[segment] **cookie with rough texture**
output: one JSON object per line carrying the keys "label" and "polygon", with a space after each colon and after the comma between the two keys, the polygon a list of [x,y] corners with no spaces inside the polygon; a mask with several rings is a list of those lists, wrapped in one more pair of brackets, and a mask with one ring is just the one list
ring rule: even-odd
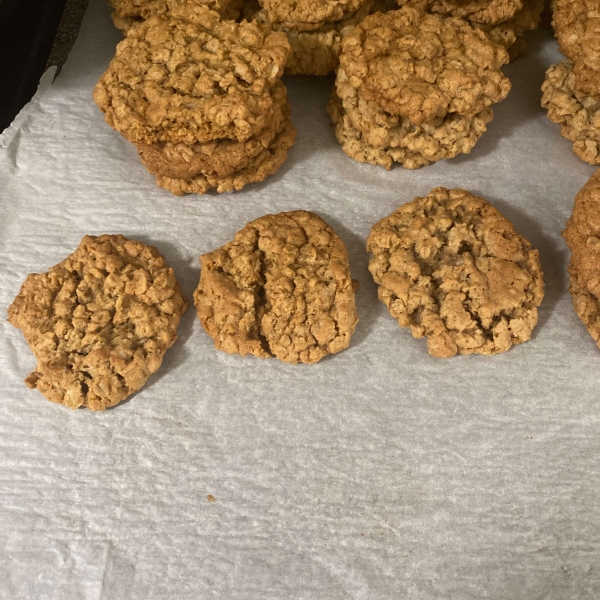
{"label": "cookie with rough texture", "polygon": [[576,196],[573,212],[562,235],[571,251],[571,257],[568,269],[569,275],[569,290],[571,294],[575,311],[592,337],[600,348],[600,170],[596,172]]}
{"label": "cookie with rough texture", "polygon": [[512,19],[518,11],[522,9],[527,0],[396,0],[399,6],[410,6],[423,11],[461,18],[474,23],[489,24],[498,24]]}
{"label": "cookie with rough texture", "polygon": [[280,131],[284,119],[289,119],[290,112],[286,97],[286,88],[280,81],[274,87],[273,96],[279,94],[281,105],[275,112],[273,121],[264,127],[262,131],[243,143],[233,140],[217,140],[210,142],[191,144],[174,144],[166,142],[151,144],[138,144],[137,149],[143,163],[149,172],[154,175],[178,179],[190,179],[200,174],[218,178],[226,177],[246,167],[253,158],[270,146],[276,136]]}
{"label": "cookie with rough texture", "polygon": [[343,39],[340,63],[353,87],[366,99],[377,103],[389,113],[405,117],[417,125],[451,113],[472,116],[506,97],[510,89],[510,83],[499,68],[509,60],[506,50],[490,41],[483,32],[475,29],[464,20],[423,13],[408,7],[395,11],[368,16]]}
{"label": "cookie with rough texture", "polygon": [[[455,113],[434,119],[416,126],[407,119],[386,114],[372,103],[357,96],[346,102],[351,108],[347,112],[334,90],[328,105],[327,110],[333,121],[336,137],[345,153],[355,160],[383,166],[388,170],[392,168],[394,162],[401,163],[404,168],[415,169],[439,160],[452,158],[461,153],[468,154],[486,129],[486,125],[493,119],[493,112],[489,108],[472,117],[466,117]],[[359,123],[360,129],[354,124]]]}
{"label": "cookie with rough texture", "polygon": [[588,95],[600,95],[600,2],[596,0],[556,0],[553,12],[553,24],[561,52],[574,63],[575,89],[581,93]]}
{"label": "cookie with rough texture", "polygon": [[258,0],[264,10],[270,23],[279,23],[290,29],[309,30],[320,27],[326,23],[340,21],[348,18],[370,1],[368,0]]}
{"label": "cookie with rough texture", "polygon": [[541,16],[544,6],[544,0],[525,0],[523,8],[510,20],[496,25],[480,25],[474,24],[475,27],[483,30],[491,41],[504,47],[508,50],[511,61],[526,54],[527,48],[526,42],[524,36],[526,32],[537,28],[540,22]]}
{"label": "cookie with rough texture", "polygon": [[45,273],[28,275],[18,295],[8,309],[9,322],[21,330],[38,361],[37,367],[25,380],[28,387],[38,389],[48,400],[73,408],[85,407],[95,411],[114,406],[142,387],[150,376],[160,367],[163,356],[176,340],[180,317],[187,307],[172,269],[167,266],[156,248],[126,238],[121,235],[84,236],[75,252]]}
{"label": "cookie with rough texture", "polygon": [[197,6],[195,22],[174,18],[151,17],[130,30],[127,37],[118,44],[115,56],[95,87],[94,100],[104,114],[108,124],[134,143],[167,142],[193,144],[228,138],[243,142],[262,130],[272,118],[277,103],[269,91],[280,78],[289,52],[289,44],[284,34],[269,32],[255,23],[220,21],[218,13]]}
{"label": "cookie with rough texture", "polygon": [[407,203],[373,226],[367,242],[367,250],[374,254],[368,267],[378,286],[378,296],[401,326],[410,328],[413,336],[419,338],[426,336],[429,353],[437,357],[451,357],[458,353],[488,355],[506,351],[513,345],[529,340],[538,317],[537,308],[543,299],[543,281],[538,252],[516,231],[511,223],[486,201],[460,189],[435,188],[430,194]]}
{"label": "cookie with rough texture", "polygon": [[199,319],[219,350],[242,355],[251,354],[258,357],[276,357],[288,363],[315,363],[327,355],[347,348],[358,321],[353,283],[351,279],[347,252],[344,244],[331,227],[315,214],[301,210],[259,217],[235,235],[234,239],[221,248],[200,257],[202,267],[199,285],[193,296]]}
{"label": "cookie with rough texture", "polygon": [[553,122],[561,125],[561,135],[573,143],[573,152],[583,160],[593,165],[600,165],[600,99],[584,95],[574,90],[575,80],[572,62],[567,60],[551,66],[546,73],[546,77],[542,87],[543,94],[541,103],[542,107],[548,110],[548,118]]}
{"label": "cookie with rough texture", "polygon": [[238,19],[243,0],[109,0],[114,10],[111,17],[116,27],[126,33],[134,25],[155,15],[163,16],[169,13],[179,16],[185,17],[198,6],[205,7],[219,13],[223,19]]}
{"label": "cookie with rough texture", "polygon": [[[383,12],[387,9],[384,3],[378,1],[368,0],[360,9],[351,16],[338,22],[328,22],[316,29],[309,31],[300,31],[296,28],[275,23],[271,24],[272,30],[286,33],[291,49],[285,67],[285,74],[297,74],[323,76],[334,71],[339,64],[339,57],[341,50],[341,40],[349,32],[366,16],[372,12]],[[252,13],[251,18],[260,23],[268,23],[266,12],[262,9]]]}
{"label": "cookie with rough texture", "polygon": [[241,190],[246,184],[260,182],[277,171],[285,162],[289,148],[293,145],[296,135],[296,131],[290,118],[284,118],[281,131],[277,135],[271,145],[249,160],[245,167],[226,176],[221,177],[207,174],[199,174],[189,179],[180,179],[163,176],[156,176],[156,182],[158,186],[176,195],[193,194],[203,194],[213,188],[220,193],[236,190]]}

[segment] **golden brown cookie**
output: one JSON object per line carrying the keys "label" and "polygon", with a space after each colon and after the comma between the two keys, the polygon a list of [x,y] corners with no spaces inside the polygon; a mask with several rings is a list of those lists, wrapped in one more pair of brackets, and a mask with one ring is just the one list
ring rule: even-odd
{"label": "golden brown cookie", "polygon": [[579,92],[588,96],[593,95],[600,96],[600,3],[596,0],[556,0],[553,12],[553,24],[561,52],[574,63],[574,73],[575,77],[574,88]]}
{"label": "golden brown cookie", "polygon": [[200,257],[202,266],[200,282],[194,294],[194,299],[200,321],[218,349],[243,355],[250,354],[259,357],[276,357],[288,363],[315,363],[325,356],[346,349],[358,321],[347,253],[344,244],[329,225],[316,215],[305,211],[294,211],[257,218],[236,234],[233,240],[221,248]]}
{"label": "golden brown cookie", "polygon": [[527,46],[524,36],[526,32],[537,28],[540,22],[541,16],[544,6],[544,0],[525,0],[523,8],[517,12],[511,20],[495,25],[480,25],[474,24],[475,27],[484,31],[490,40],[504,47],[508,50],[511,61],[526,54]]}
{"label": "golden brown cookie", "polygon": [[289,29],[296,29],[300,31],[312,30],[321,27],[326,23],[339,21],[349,18],[370,0],[258,0],[267,15],[268,21],[273,24],[280,24]]}
{"label": "golden brown cookie", "polygon": [[405,118],[387,115],[372,103],[361,99],[358,95],[346,100],[349,111],[345,108],[334,90],[327,108],[335,127],[335,135],[345,153],[355,160],[383,166],[388,170],[392,168],[394,162],[401,163],[404,168],[415,169],[443,159],[452,158],[461,153],[468,154],[486,129],[486,125],[493,119],[493,112],[489,108],[472,117],[466,117],[455,113],[444,117],[439,117],[420,125],[415,125]]}
{"label": "golden brown cookie", "polygon": [[537,308],[543,299],[543,281],[538,252],[516,231],[511,223],[486,201],[460,189],[435,188],[428,196],[415,198],[373,226],[367,242],[367,250],[374,255],[370,261],[369,269],[379,287],[378,296],[401,326],[410,328],[413,336],[419,338],[426,336],[429,353],[437,357],[451,357],[458,353],[488,355],[506,351],[513,345],[529,340],[538,317]]}
{"label": "golden brown cookie", "polygon": [[548,110],[548,118],[552,121],[561,125],[561,135],[573,142],[573,152],[583,160],[593,165],[600,165],[600,99],[584,95],[574,90],[575,80],[572,62],[567,60],[551,66],[546,73],[546,77],[542,87],[543,94],[541,103],[542,107]]}
{"label": "golden brown cookie", "polygon": [[395,11],[368,16],[343,39],[339,65],[344,69],[350,83],[366,99],[377,103],[389,113],[405,117],[416,125],[453,113],[469,116],[475,115],[507,96],[511,84],[499,68],[509,60],[506,50],[490,41],[483,32],[473,28],[464,20],[423,13],[408,7]]}
{"label": "golden brown cookie", "polygon": [[150,376],[160,367],[163,356],[176,340],[180,317],[187,307],[172,269],[166,266],[157,249],[118,235],[84,236],[75,252],[45,273],[28,275],[18,295],[8,309],[9,322],[21,330],[38,361],[37,367],[25,380],[28,387],[37,389],[49,400],[73,408],[85,407],[95,411],[114,406],[142,387]]}
{"label": "golden brown cookie", "polygon": [[109,0],[114,10],[111,17],[116,27],[126,33],[130,27],[154,15],[163,16],[170,12],[177,16],[184,17],[199,6],[208,8],[219,13],[223,19],[238,19],[243,0]]}
{"label": "golden brown cookie", "polygon": [[243,143],[233,140],[216,140],[211,142],[191,144],[174,144],[166,142],[151,144],[138,144],[137,149],[143,164],[152,175],[179,179],[190,179],[198,175],[204,175],[215,178],[223,178],[246,167],[252,159],[270,146],[281,129],[283,121],[290,118],[290,111],[286,96],[286,88],[279,82],[273,86],[272,96],[280,96],[280,105],[275,112],[273,121],[264,127],[262,131]]}
{"label": "golden brown cookie", "polygon": [[203,194],[213,188],[220,193],[236,190],[241,190],[246,184],[260,182],[277,171],[286,160],[288,151],[295,141],[296,131],[290,118],[284,118],[282,128],[269,147],[264,149],[257,155],[249,160],[245,167],[226,176],[219,177],[214,175],[200,174],[188,179],[180,179],[163,176],[156,176],[156,182],[158,186],[176,195],[193,194]]}
{"label": "golden brown cookie", "polygon": [[396,0],[399,6],[411,6],[420,10],[455,17],[462,18],[474,23],[487,24],[498,24],[512,19],[518,11],[522,9],[527,0]]}
{"label": "golden brown cookie", "polygon": [[[276,23],[270,25],[273,31],[279,31],[286,34],[291,48],[285,67],[285,74],[297,74],[323,76],[335,70],[339,63],[339,57],[341,50],[341,40],[349,32],[366,16],[372,12],[382,12],[386,10],[385,4],[379,1],[368,0],[360,9],[349,17],[337,22],[328,22],[314,30],[306,31],[300,31],[291,24],[287,26]],[[261,9],[251,14],[251,18],[259,23],[269,24],[265,10]]]}
{"label": "golden brown cookie", "polygon": [[572,214],[562,235],[571,251],[571,257],[568,269],[569,275],[569,291],[572,295],[573,305],[576,313],[600,348],[600,171],[598,169],[576,196]]}
{"label": "golden brown cookie", "polygon": [[243,142],[261,131],[271,120],[277,103],[269,91],[281,76],[290,48],[285,34],[268,32],[255,23],[220,21],[218,13],[198,6],[194,22],[176,18],[151,17],[130,30],[127,37],[118,44],[115,56],[95,87],[94,100],[104,113],[106,122],[134,143],[167,142],[193,144],[228,138]]}

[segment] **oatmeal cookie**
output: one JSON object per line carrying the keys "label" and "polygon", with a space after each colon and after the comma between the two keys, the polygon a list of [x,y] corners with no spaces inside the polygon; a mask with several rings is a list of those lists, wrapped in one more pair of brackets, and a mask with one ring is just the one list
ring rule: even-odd
{"label": "oatmeal cookie", "polygon": [[583,94],[600,96],[600,2],[596,0],[556,0],[553,12],[553,24],[561,52],[574,63],[575,89]]}
{"label": "oatmeal cookie", "polygon": [[255,23],[220,21],[218,13],[198,6],[196,23],[174,18],[152,17],[131,29],[125,39],[118,44],[115,56],[95,87],[93,100],[104,113],[106,122],[133,143],[167,142],[193,144],[228,138],[243,142],[262,130],[272,118],[277,103],[269,91],[280,78],[289,52],[289,44],[284,34],[267,32]]}
{"label": "oatmeal cookie", "polygon": [[366,99],[377,103],[387,112],[407,118],[416,125],[450,113],[472,116],[506,97],[510,89],[510,83],[499,68],[509,60],[506,50],[490,41],[482,31],[475,30],[464,20],[422,13],[412,8],[403,8],[396,11],[368,16],[343,39],[340,63],[353,87]]}
{"label": "oatmeal cookie", "polygon": [[163,176],[156,177],[156,182],[158,186],[176,195],[193,194],[203,194],[214,188],[220,193],[236,190],[241,190],[245,185],[262,181],[267,177],[275,173],[285,162],[289,148],[293,145],[296,135],[296,131],[290,118],[285,118],[281,130],[277,135],[271,145],[249,160],[245,167],[226,176],[221,177],[213,175],[198,174],[190,179],[180,179]]}
{"label": "oatmeal cookie", "polygon": [[267,15],[268,21],[273,24],[280,24],[289,29],[296,29],[300,31],[309,31],[322,26],[326,23],[347,19],[369,2],[369,0],[258,0]]}
{"label": "oatmeal cookie", "polygon": [[544,6],[544,0],[525,0],[523,8],[510,21],[495,25],[480,25],[474,24],[475,27],[483,30],[491,41],[504,47],[508,50],[511,61],[526,54],[527,46],[524,37],[526,32],[537,28],[539,24]]}
{"label": "oatmeal cookie", "polygon": [[245,142],[239,142],[235,140],[216,140],[212,142],[189,144],[174,144],[166,142],[151,144],[137,144],[137,150],[143,163],[149,172],[156,176],[163,176],[176,179],[190,179],[200,174],[215,178],[223,178],[246,167],[253,158],[270,146],[276,136],[280,131],[283,121],[290,118],[290,111],[286,96],[286,88],[279,81],[274,87],[273,95],[278,94],[281,98],[281,107],[276,110],[273,121],[260,132]]}
{"label": "oatmeal cookie", "polygon": [[548,118],[553,122],[561,125],[561,135],[573,143],[573,152],[583,160],[593,165],[600,165],[600,99],[584,95],[574,90],[575,79],[572,62],[567,60],[551,66],[546,73],[546,77],[542,87],[543,94],[541,103],[542,107],[548,110]]}
{"label": "oatmeal cookie", "polygon": [[474,23],[487,24],[498,24],[512,19],[528,0],[396,0],[399,6],[409,6],[423,11],[461,18]]}
{"label": "oatmeal cookie", "polygon": [[[285,74],[297,74],[323,76],[333,72],[338,65],[342,38],[348,33],[371,12],[386,12],[386,5],[379,1],[368,0],[361,8],[350,17],[338,22],[328,22],[316,29],[309,31],[300,31],[296,28],[277,24],[271,24],[273,31],[279,31],[286,34],[291,48],[285,67]],[[260,23],[269,23],[265,11],[261,9],[252,14],[252,19]]]}
{"label": "oatmeal cookie", "polygon": [[202,267],[200,282],[193,296],[199,319],[218,349],[229,353],[248,354],[264,358],[273,356],[290,363],[315,363],[325,356],[347,348],[358,321],[355,304],[355,297],[346,248],[331,227],[316,215],[305,211],[295,211],[257,218],[236,234],[233,240],[221,248],[200,257]]}
{"label": "oatmeal cookie", "polygon": [[417,197],[374,225],[367,241],[367,250],[374,255],[370,261],[369,269],[379,287],[378,296],[401,326],[410,328],[413,336],[419,338],[426,336],[429,353],[437,357],[450,357],[456,354],[494,354],[508,350],[511,346],[529,340],[537,319],[537,308],[543,299],[543,279],[537,250],[533,250],[528,241],[518,234],[511,223],[486,201],[460,189],[435,188],[427,197]]}
{"label": "oatmeal cookie", "polygon": [[394,162],[401,163],[404,168],[415,169],[439,160],[452,158],[461,153],[469,153],[479,138],[486,130],[486,126],[493,118],[493,112],[489,108],[472,117],[465,117],[456,113],[436,118],[426,123],[415,125],[405,118],[387,115],[372,103],[357,96],[348,103],[352,108],[347,112],[334,90],[327,108],[335,127],[335,135],[345,153],[355,160],[383,166],[387,169],[391,169]]}
{"label": "oatmeal cookie", "polygon": [[572,296],[574,309],[591,336],[600,348],[600,171],[598,169],[576,196],[573,212],[563,233],[564,238],[571,251],[571,257],[568,269],[569,275],[569,291]]}
{"label": "oatmeal cookie", "polygon": [[175,15],[185,17],[198,6],[205,7],[219,13],[223,19],[238,19],[243,0],[109,0],[114,10],[111,17],[116,27],[125,33],[134,25],[156,15],[161,16],[171,13]]}
{"label": "oatmeal cookie", "polygon": [[73,408],[85,407],[95,411],[114,406],[142,387],[150,376],[159,368],[166,350],[174,344],[181,314],[188,308],[172,269],[166,266],[157,249],[118,235],[85,236],[74,253],[46,273],[28,275],[18,295],[8,309],[9,322],[21,330],[38,361],[37,368],[24,380],[28,387],[38,389],[48,400]]}

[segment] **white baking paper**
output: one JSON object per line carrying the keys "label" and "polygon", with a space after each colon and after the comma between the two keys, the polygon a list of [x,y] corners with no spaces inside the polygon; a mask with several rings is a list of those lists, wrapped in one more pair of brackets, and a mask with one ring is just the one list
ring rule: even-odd
{"label": "white baking paper", "polygon": [[[508,99],[495,107],[495,119],[471,154],[413,171],[360,164],[347,157],[336,142],[325,109],[333,78],[286,77],[298,138],[284,166],[268,180],[232,194],[176,197],[158,188],[138,160],[135,149],[107,126],[91,98],[93,86],[108,64],[120,35],[109,19],[110,7],[102,0],[91,0],[76,46],[60,76],[27,107],[0,143],[0,314],[5,312],[29,272],[42,272],[75,250],[83,234],[119,233],[157,246],[177,275],[189,300],[199,278],[198,256],[227,242],[246,222],[264,214],[303,208],[318,213],[335,228],[348,247],[353,277],[359,280],[358,305],[360,320],[350,348],[311,367],[217,353],[190,308],[182,320],[179,339],[145,387],[124,404],[100,414],[53,405],[22,382],[36,363],[20,332],[3,320],[0,324],[0,598],[135,600],[166,599],[564,600],[600,598],[600,352],[575,315],[567,291],[568,251],[560,234],[571,211],[574,196],[595,170],[576,157],[539,105],[544,69],[559,58],[550,30],[533,33],[530,56],[505,67],[514,85]],[[499,356],[434,359],[427,354],[425,342],[400,329],[376,297],[364,244],[371,225],[401,204],[438,186],[463,187],[491,201],[540,251],[547,291],[532,340]]]}

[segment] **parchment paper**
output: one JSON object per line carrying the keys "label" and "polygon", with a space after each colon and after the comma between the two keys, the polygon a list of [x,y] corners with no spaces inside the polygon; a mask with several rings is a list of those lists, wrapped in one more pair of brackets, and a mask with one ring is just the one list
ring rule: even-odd
{"label": "parchment paper", "polygon": [[[263,214],[301,208],[317,212],[336,229],[349,248],[353,276],[361,281],[357,307],[361,319],[349,349],[312,367],[217,353],[191,308],[183,318],[179,339],[148,384],[123,405],[100,414],[54,406],[22,383],[36,363],[21,334],[2,319],[0,343],[0,598],[73,599],[334,599],[555,600],[600,598],[600,401],[600,352],[574,313],[566,287],[568,252],[560,234],[571,211],[573,198],[595,169],[579,160],[539,106],[544,70],[559,58],[550,30],[532,34],[530,55],[505,68],[514,85],[508,99],[495,107],[495,119],[471,154],[414,171],[362,165],[346,157],[336,142],[324,109],[334,78],[286,77],[298,138],[284,167],[274,176],[237,194],[175,197],[157,187],[137,159],[135,149],[107,126],[91,99],[92,87],[107,65],[121,36],[110,21],[107,2],[92,0],[75,48],[54,85],[48,75],[38,95],[3,136],[0,154],[0,314],[5,312],[28,272],[42,272],[72,252],[84,234],[119,233],[157,246],[177,275],[189,300],[199,278],[198,256],[227,242],[246,222]],[[547,289],[534,339],[499,356],[434,359],[427,354],[425,342],[400,329],[377,298],[364,245],[371,225],[401,204],[440,185],[465,188],[493,202],[540,251]]]}

